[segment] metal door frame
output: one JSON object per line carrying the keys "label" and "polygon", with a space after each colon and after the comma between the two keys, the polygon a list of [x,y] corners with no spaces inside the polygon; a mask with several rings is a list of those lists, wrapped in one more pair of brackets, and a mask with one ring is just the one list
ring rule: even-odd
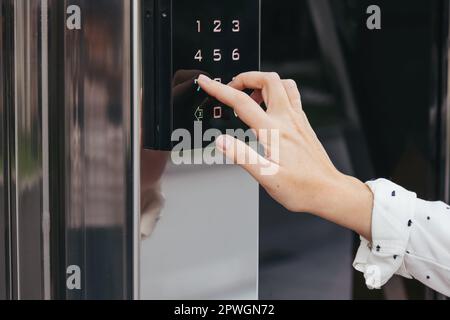
{"label": "metal door frame", "polygon": [[[104,13],[105,2],[81,0],[0,0],[0,51],[10,50],[0,60],[2,98],[0,102],[1,132],[0,155],[5,164],[0,176],[2,190],[0,222],[0,242],[2,257],[0,268],[0,299],[139,299],[140,137],[140,63],[138,34],[139,0],[110,0]],[[66,7],[73,4],[78,5],[83,9],[83,26],[88,32],[70,33],[66,27]],[[82,269],[83,285],[79,293],[68,290],[66,284],[68,265],[79,263]],[[117,68],[108,68],[99,57],[109,54],[117,64]],[[95,100],[99,95],[94,87],[106,90],[106,98],[113,96],[108,103]],[[4,69],[10,65],[11,70],[9,79],[4,79]],[[98,39],[104,42],[105,52],[95,46]],[[10,34],[10,46],[4,46]],[[114,159],[107,167],[107,159]],[[96,258],[104,252],[103,259]],[[5,28],[7,23],[14,28]]]}

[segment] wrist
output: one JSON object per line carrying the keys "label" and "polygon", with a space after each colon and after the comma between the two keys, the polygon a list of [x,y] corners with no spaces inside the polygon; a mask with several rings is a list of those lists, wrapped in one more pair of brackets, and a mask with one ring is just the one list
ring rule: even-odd
{"label": "wrist", "polygon": [[374,197],[372,192],[366,184],[355,178],[338,172],[334,175],[330,175],[329,179],[325,182],[321,188],[320,195],[317,199],[318,200],[312,213],[356,232],[365,238],[371,241],[371,223]]}

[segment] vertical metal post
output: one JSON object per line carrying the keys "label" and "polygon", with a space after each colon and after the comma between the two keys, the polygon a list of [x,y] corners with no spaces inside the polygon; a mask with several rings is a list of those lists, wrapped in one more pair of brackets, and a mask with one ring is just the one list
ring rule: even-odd
{"label": "vertical metal post", "polygon": [[9,140],[8,125],[8,114],[11,104],[11,92],[12,94],[11,83],[12,75],[11,73],[12,43],[11,39],[13,34],[12,21],[12,6],[10,0],[0,0],[0,163],[1,167],[0,176],[0,299],[2,300],[11,298],[11,293],[10,274],[11,270],[10,255],[10,220],[9,199],[8,195],[9,191],[9,171],[8,169],[9,163],[8,138]]}
{"label": "vertical metal post", "polygon": [[[61,189],[53,186],[53,190],[61,190],[50,195],[62,199],[58,206],[56,199],[49,201],[55,205],[50,216],[60,221],[55,227],[58,233],[51,241],[61,241],[63,247],[53,251],[55,259],[63,255],[53,272],[58,279],[61,298],[76,299],[130,299],[135,297],[137,275],[135,271],[137,218],[139,214],[139,165],[139,140],[137,134],[140,125],[135,120],[137,108],[133,87],[132,12],[134,1],[118,0],[68,0],[63,2],[51,0],[49,9],[53,14],[65,16],[64,24],[56,22],[54,34],[57,45],[53,54],[60,63],[59,68],[52,67],[49,91],[53,94],[62,89],[61,97],[52,101],[51,110],[62,109],[58,117],[49,121],[50,131],[59,126],[64,138],[50,148],[59,151],[59,155],[52,164],[56,171],[63,172],[64,178],[53,182],[62,185]],[[69,6],[78,6],[81,17],[81,27],[73,29],[68,28],[65,23],[71,14]],[[64,280],[74,270],[79,270],[81,275],[81,287],[70,287]]]}
{"label": "vertical metal post", "polygon": [[9,119],[10,123],[8,128],[11,138],[8,142],[10,150],[10,185],[11,191],[9,195],[11,220],[12,294],[12,298],[19,299],[42,299],[49,297],[48,284],[49,279],[44,276],[49,275],[48,266],[44,261],[48,261],[45,256],[48,244],[48,229],[44,225],[46,220],[43,208],[44,198],[49,196],[44,191],[43,135],[42,73],[42,1],[28,1],[14,0],[13,4],[14,14],[14,59],[12,84],[14,88],[13,98],[14,102]]}
{"label": "vertical metal post", "polygon": [[133,299],[140,299],[140,262],[141,234],[140,230],[141,204],[141,187],[140,183],[141,171],[141,167],[140,163],[141,159],[141,108],[142,73],[141,40],[141,22],[140,20],[141,0],[132,0],[132,50],[133,54],[132,63],[132,94],[133,98],[132,109],[132,132],[133,164],[133,240]]}
{"label": "vertical metal post", "polygon": [[[0,160],[3,170],[0,175],[0,298],[23,299],[129,299],[138,297],[139,222],[140,206],[139,191],[140,169],[139,56],[133,56],[133,46],[138,46],[133,17],[137,11],[137,1],[119,0],[38,0],[34,1],[12,0],[0,0]],[[80,10],[82,24],[79,29],[67,28],[66,21],[70,15],[69,6],[77,6]],[[71,273],[78,268],[81,285],[70,286]]]}

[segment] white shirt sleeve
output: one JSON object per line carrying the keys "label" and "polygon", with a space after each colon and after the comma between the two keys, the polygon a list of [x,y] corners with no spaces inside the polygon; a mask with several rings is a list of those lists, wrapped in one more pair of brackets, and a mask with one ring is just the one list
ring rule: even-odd
{"label": "white shirt sleeve", "polygon": [[363,272],[369,289],[380,289],[395,274],[416,279],[439,293],[450,296],[450,206],[442,202],[427,202],[417,198],[415,194],[385,179],[381,179],[367,183],[374,194],[374,205],[372,219],[372,243],[363,238],[355,259],[353,265],[357,270]]}

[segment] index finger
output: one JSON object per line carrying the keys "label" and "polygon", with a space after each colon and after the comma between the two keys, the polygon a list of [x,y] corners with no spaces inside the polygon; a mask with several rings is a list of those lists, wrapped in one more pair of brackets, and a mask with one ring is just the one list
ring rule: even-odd
{"label": "index finger", "polygon": [[271,129],[269,117],[259,105],[249,96],[243,92],[213,80],[201,74],[197,82],[206,93],[233,109],[243,122],[247,124],[250,127],[257,130],[262,129]]}

